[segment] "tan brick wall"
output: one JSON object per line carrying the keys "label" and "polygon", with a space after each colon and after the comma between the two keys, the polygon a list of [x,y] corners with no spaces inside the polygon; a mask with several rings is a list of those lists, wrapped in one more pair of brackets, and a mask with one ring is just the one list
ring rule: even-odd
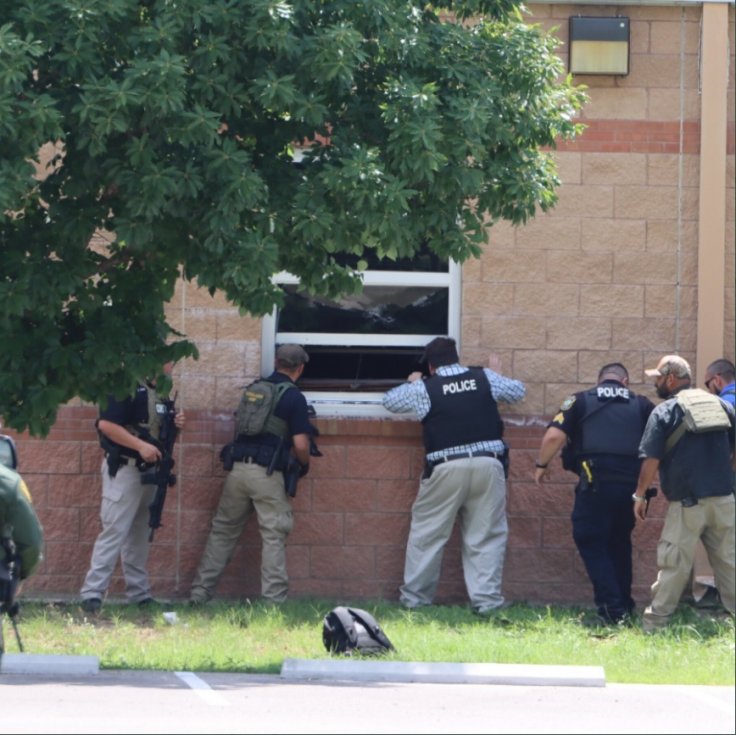
{"label": "tan brick wall", "polygon": [[[542,491],[531,482],[534,458],[546,423],[566,395],[594,382],[600,365],[618,359],[629,367],[634,388],[653,394],[643,383],[643,370],[665,352],[679,351],[694,364],[697,330],[697,274],[700,113],[698,66],[700,7],[626,6],[618,10],[632,19],[631,74],[627,77],[582,77],[577,80],[588,85],[591,102],[580,115],[587,128],[581,138],[554,151],[562,183],[559,207],[519,228],[503,222],[494,227],[481,258],[463,265],[462,356],[468,363],[483,363],[491,350],[500,354],[505,371],[527,383],[527,399],[505,417],[513,456],[509,500],[510,536],[503,587],[511,600],[591,603],[591,589],[571,539],[570,521],[572,477],[558,469]],[[416,493],[421,457],[419,425],[402,420],[354,420],[319,418],[323,458],[315,461],[294,502],[295,526],[287,551],[292,595],[396,599],[401,579],[410,508]],[[167,312],[173,326],[196,340],[202,357],[177,365],[175,380],[190,421],[177,449],[178,486],[168,496],[163,528],[156,533],[151,566],[155,595],[174,598],[186,596],[224,479],[216,453],[232,434],[232,413],[242,386],[260,374],[260,320],[240,316],[221,294],[211,295],[182,280]],[[52,435],[44,441],[19,438],[22,465],[48,536],[46,559],[26,589],[32,594],[75,595],[81,583],[99,525],[100,454],[93,428],[95,409],[74,403],[62,409]],[[731,68],[729,77],[724,355],[734,357],[734,6],[729,7]],[[260,544],[256,523],[250,521],[217,594],[239,598],[258,596]],[[658,497],[646,524],[635,531],[635,597],[643,603],[656,574],[655,549],[665,502]],[[531,5],[535,20],[546,27],[556,26],[565,41],[570,14],[607,15],[612,6]],[[438,601],[465,601],[457,533],[446,551]],[[123,587],[118,573],[110,593],[119,595]]]}

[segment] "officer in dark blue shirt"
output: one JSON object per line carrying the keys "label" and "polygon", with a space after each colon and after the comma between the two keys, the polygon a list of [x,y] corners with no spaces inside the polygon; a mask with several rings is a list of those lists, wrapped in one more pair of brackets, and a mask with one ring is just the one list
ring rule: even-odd
{"label": "officer in dark blue shirt", "polygon": [[[125,582],[125,594],[131,603],[147,605],[153,602],[147,568],[149,552],[149,507],[155,495],[155,487],[145,482],[144,471],[162,459],[161,450],[157,443],[163,417],[166,412],[165,397],[157,393],[154,379],[139,384],[134,394],[121,400],[110,395],[100,413],[96,424],[105,458],[102,464],[102,492],[100,518],[102,528],[95,541],[88,571],[80,591],[82,609],[89,614],[99,614],[119,558]],[[176,412],[175,422],[178,429],[184,428],[185,418],[183,412]],[[170,375],[174,364],[168,361],[162,368],[165,374]]]}
{"label": "officer in dark blue shirt", "polygon": [[631,511],[631,496],[636,486],[640,465],[638,447],[645,425],[654,405],[649,399],[634,394],[628,387],[629,377],[627,369],[621,363],[612,363],[601,367],[595,387],[568,397],[550,423],[543,438],[536,467],[535,481],[540,487],[546,476],[549,464],[559,450],[563,449],[563,468],[578,474],[572,518],[573,537],[593,586],[595,603],[600,621],[606,624],[623,622],[635,609],[631,594],[632,578],[632,554],[631,533],[635,524]]}
{"label": "officer in dark blue shirt", "polygon": [[[236,439],[229,463],[229,470],[204,551],[190,589],[190,604],[202,604],[210,600],[231,557],[247,520],[255,511],[262,541],[261,569],[261,592],[264,599],[276,603],[286,601],[288,591],[288,577],[286,563],[286,540],[293,527],[293,514],[285,488],[283,456],[290,451],[299,463],[304,475],[309,468],[311,427],[306,399],[295,385],[310,357],[300,345],[284,344],[276,350],[275,371],[265,380],[284,388],[261,434],[251,435],[244,433],[246,426],[240,426],[240,413],[236,417]],[[282,433],[277,435],[269,427],[273,426],[272,417],[278,418]]]}

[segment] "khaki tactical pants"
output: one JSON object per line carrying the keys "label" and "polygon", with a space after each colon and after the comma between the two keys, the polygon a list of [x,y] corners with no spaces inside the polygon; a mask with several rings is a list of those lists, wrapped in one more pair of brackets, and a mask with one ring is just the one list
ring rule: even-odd
{"label": "khaki tactical pants", "polygon": [[80,592],[81,599],[104,598],[119,556],[125,581],[127,598],[131,602],[138,602],[151,596],[147,568],[150,545],[148,524],[149,516],[148,506],[152,502],[155,492],[154,485],[141,485],[141,474],[132,462],[127,465],[121,465],[113,479],[109,475],[107,461],[102,462],[102,497],[100,514],[102,529],[95,542],[89,569]]}
{"label": "khaki tactical pants", "polygon": [[661,536],[657,547],[658,577],[652,586],[653,600],[643,613],[643,626],[645,630],[651,630],[665,626],[678,605],[682,592],[689,580],[697,542],[702,540],[715,575],[715,582],[721,596],[722,605],[733,615],[735,607],[736,566],[735,540],[734,536],[736,509],[733,494],[724,496],[699,499],[697,505],[686,508],[678,501],[670,502]]}
{"label": "khaki tactical pants", "polygon": [[502,465],[498,460],[488,457],[473,457],[446,462],[435,467],[430,478],[421,480],[418,494],[412,508],[412,518],[406,553],[404,577],[400,600],[408,608],[431,604],[437,591],[444,548],[452,532],[456,516],[459,520],[462,541],[462,561],[465,581],[472,608],[482,613],[501,606],[505,602],[501,592],[502,575],[508,532],[506,513],[506,487]]}
{"label": "khaki tactical pants", "polygon": [[266,468],[253,463],[236,462],[226,479],[220,501],[213,520],[205,549],[191,587],[190,600],[197,602],[204,602],[212,598],[216,587],[233,554],[247,520],[255,510],[262,540],[261,579],[262,597],[275,603],[286,600],[288,589],[285,542],[293,526],[292,509],[285,491],[282,473],[275,471],[270,476],[266,474]]}

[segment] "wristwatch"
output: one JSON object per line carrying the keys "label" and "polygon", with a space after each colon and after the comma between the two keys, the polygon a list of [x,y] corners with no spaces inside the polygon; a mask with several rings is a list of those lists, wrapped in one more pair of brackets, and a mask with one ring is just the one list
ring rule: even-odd
{"label": "wristwatch", "polygon": [[544,469],[548,467],[548,463],[544,463],[544,464],[539,462],[535,462],[535,467],[538,468]]}
{"label": "wristwatch", "polygon": [[632,500],[635,502],[643,502],[646,500],[645,496],[640,496],[635,493],[632,496]]}

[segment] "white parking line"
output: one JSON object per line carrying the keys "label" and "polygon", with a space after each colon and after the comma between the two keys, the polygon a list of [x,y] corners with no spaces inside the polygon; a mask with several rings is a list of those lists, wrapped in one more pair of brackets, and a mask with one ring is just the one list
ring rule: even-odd
{"label": "white parking line", "polygon": [[229,704],[225,698],[213,690],[207,683],[191,672],[173,672],[179,678],[193,690],[205,701],[209,704],[219,706],[228,706]]}

